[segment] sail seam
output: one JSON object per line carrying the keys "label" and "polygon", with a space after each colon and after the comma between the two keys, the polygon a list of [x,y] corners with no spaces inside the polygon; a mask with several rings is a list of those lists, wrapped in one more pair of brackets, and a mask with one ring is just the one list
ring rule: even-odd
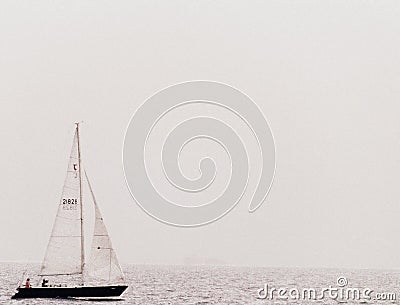
{"label": "sail seam", "polygon": [[71,237],[72,238],[78,238],[82,237],[80,235],[78,236],[70,236],[64,235],[66,236],[60,235],[53,235],[50,237],[61,238],[66,238],[64,237],[69,238]]}

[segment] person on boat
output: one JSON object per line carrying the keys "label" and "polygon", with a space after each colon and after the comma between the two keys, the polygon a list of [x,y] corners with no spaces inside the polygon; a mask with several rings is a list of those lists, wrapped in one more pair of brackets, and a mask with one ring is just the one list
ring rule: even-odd
{"label": "person on boat", "polygon": [[25,288],[31,288],[30,280],[28,277],[25,284]]}
{"label": "person on boat", "polygon": [[42,287],[48,287],[48,280],[44,279],[43,279],[42,283]]}

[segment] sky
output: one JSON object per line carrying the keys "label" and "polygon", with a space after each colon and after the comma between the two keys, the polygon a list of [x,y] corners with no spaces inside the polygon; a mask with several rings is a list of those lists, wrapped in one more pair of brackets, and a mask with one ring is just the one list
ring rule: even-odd
{"label": "sky", "polygon": [[[2,1],[0,12],[0,134],[1,138],[0,179],[0,261],[42,261],[61,194],[75,123],[83,120],[81,131],[83,160],[118,256],[123,263],[146,264],[216,263],[221,264],[283,267],[400,268],[399,218],[400,212],[400,101],[400,4],[396,1],[201,1]],[[161,223],[149,216],[133,201],[124,179],[122,152],[125,131],[133,113],[146,99],[163,88],[181,82],[200,79],[226,83],[246,93],[260,108],[268,120],[274,136],[276,148],[276,173],[274,183],[266,202],[254,213],[247,213],[252,184],[237,207],[219,221],[198,228],[179,228]],[[195,175],[198,164],[194,158],[205,146],[194,142],[194,154],[188,153],[183,166],[188,176]],[[204,111],[217,116],[221,110],[192,108],[168,118],[166,124],[177,124],[186,112]],[[257,169],[257,157],[255,152],[251,167]]]}

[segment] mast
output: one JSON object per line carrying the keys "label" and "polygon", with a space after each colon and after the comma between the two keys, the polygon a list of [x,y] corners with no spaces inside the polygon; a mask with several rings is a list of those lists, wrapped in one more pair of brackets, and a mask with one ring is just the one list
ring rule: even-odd
{"label": "mast", "polygon": [[84,271],[85,259],[84,238],[83,213],[82,188],[82,182],[81,161],[80,141],[79,132],[79,123],[75,123],[76,125],[77,140],[78,152],[78,160],[79,180],[79,186],[80,206],[80,219],[81,239],[81,264],[82,280],[82,284],[84,284]]}

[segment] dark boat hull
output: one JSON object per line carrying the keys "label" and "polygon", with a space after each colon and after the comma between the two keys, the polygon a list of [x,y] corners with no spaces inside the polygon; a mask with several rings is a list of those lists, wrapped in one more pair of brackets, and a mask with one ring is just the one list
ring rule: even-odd
{"label": "dark boat hull", "polygon": [[87,286],[65,287],[43,287],[25,288],[23,287],[17,288],[17,293],[11,299],[26,298],[96,298],[119,297],[126,290],[128,286],[122,285],[117,285],[115,286]]}

